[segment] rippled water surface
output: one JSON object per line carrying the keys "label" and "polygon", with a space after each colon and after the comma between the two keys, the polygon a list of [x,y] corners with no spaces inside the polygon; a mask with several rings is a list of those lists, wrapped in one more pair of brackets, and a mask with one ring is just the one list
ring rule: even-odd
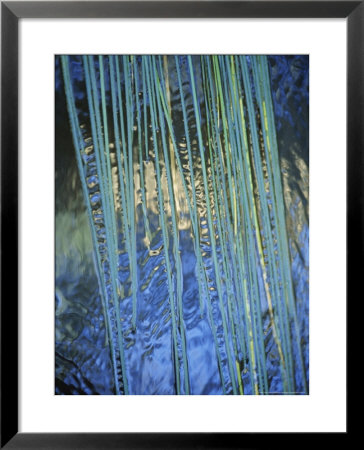
{"label": "rippled water surface", "polygon": [[56,257],[55,310],[56,394],[67,394],[303,394],[308,392],[309,377],[308,356],[308,219],[308,56],[231,57],[64,56],[56,58]]}

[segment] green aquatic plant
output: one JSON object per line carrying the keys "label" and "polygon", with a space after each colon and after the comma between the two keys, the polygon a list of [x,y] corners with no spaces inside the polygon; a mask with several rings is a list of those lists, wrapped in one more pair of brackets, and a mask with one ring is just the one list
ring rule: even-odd
{"label": "green aquatic plant", "polygon": [[[267,57],[263,56],[222,55],[186,56],[89,56],[81,57],[86,103],[80,107],[75,97],[69,56],[61,57],[66,100],[78,167],[90,226],[112,364],[116,394],[129,394],[126,338],[138,334],[140,279],[140,268],[138,208],[140,203],[145,244],[149,251],[160,228],[171,328],[171,356],[177,394],[193,394],[187,330],[185,321],[183,255],[180,224],[186,214],[190,222],[189,230],[196,263],[195,273],[198,289],[199,318],[209,322],[223,394],[246,394],[249,386],[253,394],[270,394],[270,388],[266,336],[271,330],[284,393],[296,393],[298,378],[307,394],[307,384],[296,307],[284,207],[281,174]],[[152,162],[154,169],[153,177],[156,187],[156,214],[148,205],[146,165]],[[79,109],[86,106],[92,144],[88,144],[79,122]],[[123,301],[130,298],[131,315],[123,315]],[[178,137],[182,133],[185,144],[185,154],[181,150]],[[94,158],[94,168],[89,165],[88,156]],[[178,123],[176,112],[182,117],[182,125]],[[156,230],[154,214],[159,225]]]}

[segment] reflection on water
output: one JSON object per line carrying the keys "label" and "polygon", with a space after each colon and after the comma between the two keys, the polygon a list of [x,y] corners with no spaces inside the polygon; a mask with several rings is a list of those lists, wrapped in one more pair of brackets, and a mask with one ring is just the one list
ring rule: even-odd
{"label": "reflection on water", "polygon": [[308,389],[308,68],[306,57],[198,57],[75,56],[57,58],[56,245],[56,394],[253,394],[306,393]]}

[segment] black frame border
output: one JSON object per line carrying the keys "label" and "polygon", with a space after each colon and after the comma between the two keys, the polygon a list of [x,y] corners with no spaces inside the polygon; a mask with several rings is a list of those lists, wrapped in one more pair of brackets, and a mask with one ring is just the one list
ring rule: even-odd
{"label": "black frame border", "polygon": [[[364,170],[363,150],[364,140],[364,0],[356,1],[335,0],[315,1],[261,1],[204,1],[57,1],[1,1],[1,106],[0,193],[1,222],[0,273],[1,287],[0,294],[1,338],[0,355],[0,434],[0,448],[13,449],[150,449],[256,448],[277,446],[287,448],[296,441],[298,433],[18,433],[18,234],[18,21],[22,18],[229,18],[347,18],[347,294],[346,305],[348,313],[349,298],[361,292],[360,281],[364,272],[363,254],[364,186],[363,178]],[[314,438],[317,444],[327,444],[328,433],[304,433],[299,436],[301,446]],[[336,443],[348,444],[349,428],[349,415],[347,411],[347,433],[333,433]],[[348,366],[351,347],[347,342],[348,357],[346,362]]]}

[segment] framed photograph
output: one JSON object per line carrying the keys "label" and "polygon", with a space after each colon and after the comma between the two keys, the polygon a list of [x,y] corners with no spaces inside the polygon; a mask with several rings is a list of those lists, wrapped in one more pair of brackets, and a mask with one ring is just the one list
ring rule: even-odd
{"label": "framed photograph", "polygon": [[255,2],[179,1],[1,2],[1,446],[5,448],[195,448],[226,448],[259,447],[267,440],[282,445],[299,432],[304,440],[334,432],[340,440],[348,438],[347,399],[347,302],[363,264],[351,258],[354,239],[361,236],[362,104],[362,2],[332,1]]}

